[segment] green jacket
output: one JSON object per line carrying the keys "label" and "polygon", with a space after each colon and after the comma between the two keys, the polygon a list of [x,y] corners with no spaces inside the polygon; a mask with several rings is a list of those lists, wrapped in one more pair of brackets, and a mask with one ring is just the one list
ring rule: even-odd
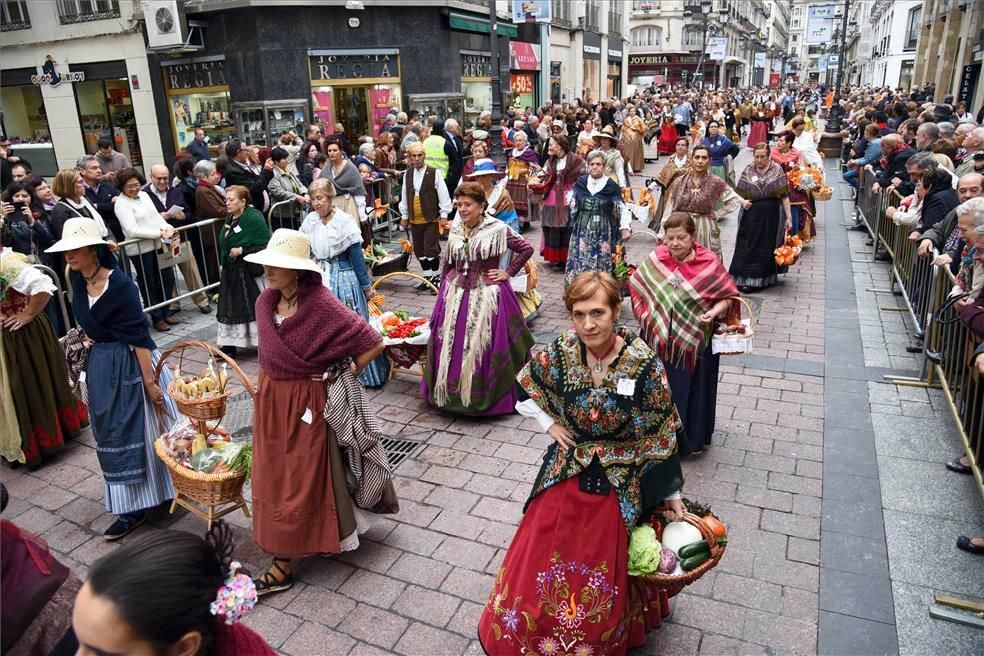
{"label": "green jacket", "polygon": [[[235,222],[231,215],[227,216],[219,235],[220,262],[224,267],[230,263],[229,251],[233,248],[238,247],[243,249],[242,255],[253,253],[265,248],[270,239],[271,235],[265,220],[260,212],[252,206],[248,206]],[[238,226],[239,232],[235,231]]]}

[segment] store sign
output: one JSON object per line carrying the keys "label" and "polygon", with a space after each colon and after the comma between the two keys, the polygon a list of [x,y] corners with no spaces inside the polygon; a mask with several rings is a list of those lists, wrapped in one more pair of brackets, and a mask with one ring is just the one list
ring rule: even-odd
{"label": "store sign", "polygon": [[40,75],[36,74],[31,76],[31,83],[35,85],[42,85],[47,84],[53,87],[56,87],[63,82],[81,82],[85,80],[85,72],[71,72],[59,73],[57,70],[57,63],[51,55],[47,55],[46,59],[41,68],[42,72]]}
{"label": "store sign", "polygon": [[754,68],[765,68],[766,53],[764,52],[756,52],[754,55]]}
{"label": "store sign", "polygon": [[583,45],[583,52],[590,54],[600,55],[601,51],[599,47],[587,45]]}
{"label": "store sign", "polygon": [[327,55],[318,55],[309,57],[312,81],[341,80],[368,78],[399,78],[399,54],[378,54],[353,52]]}
{"label": "store sign", "polygon": [[960,84],[958,96],[958,102],[966,102],[969,106],[972,104],[974,93],[981,68],[981,63],[975,63],[964,66],[961,73]]}
{"label": "store sign", "polygon": [[726,57],[728,45],[728,37],[712,37],[708,39],[708,59],[714,61],[723,61]]}
{"label": "store sign", "polygon": [[485,55],[461,54],[462,66],[462,77],[489,78],[492,76],[492,71],[491,56]]}
{"label": "store sign", "polygon": [[517,24],[527,22],[536,22],[549,23],[552,19],[552,5],[551,0],[514,0],[513,5],[513,22]]}
{"label": "store sign", "polygon": [[698,60],[698,56],[694,55],[675,55],[630,55],[628,62],[629,66],[654,66],[674,64],[681,64],[685,65],[696,64]]}
{"label": "store sign", "polygon": [[188,90],[206,87],[221,86],[226,86],[227,84],[224,72],[224,59],[214,61],[192,62],[164,66],[166,85],[169,90]]}
{"label": "store sign", "polygon": [[513,70],[539,70],[539,61],[534,44],[510,41],[510,68]]}
{"label": "store sign", "polygon": [[622,51],[612,49],[608,49],[608,54],[609,58],[621,59],[623,55]]}
{"label": "store sign", "polygon": [[805,43],[808,45],[817,45],[826,43],[832,40],[835,15],[835,5],[809,6],[806,28]]}
{"label": "store sign", "polygon": [[529,73],[511,74],[511,89],[514,95],[517,96],[525,94],[532,94],[534,89],[534,83],[533,74]]}

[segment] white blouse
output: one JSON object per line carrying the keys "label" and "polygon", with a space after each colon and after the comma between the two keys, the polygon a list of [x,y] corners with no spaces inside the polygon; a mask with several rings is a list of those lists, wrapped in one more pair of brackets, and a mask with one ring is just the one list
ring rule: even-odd
{"label": "white blouse", "polygon": [[134,256],[156,250],[160,241],[161,230],[172,229],[158,211],[152,200],[146,192],[142,191],[136,199],[120,194],[114,204],[114,210],[127,240],[138,239],[143,240],[135,244],[126,245],[125,250],[127,255]]}

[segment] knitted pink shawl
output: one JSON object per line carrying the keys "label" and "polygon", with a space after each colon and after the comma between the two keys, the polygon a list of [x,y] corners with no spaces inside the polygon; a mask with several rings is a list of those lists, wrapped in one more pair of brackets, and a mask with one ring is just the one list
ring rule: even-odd
{"label": "knitted pink shawl", "polygon": [[382,337],[358,315],[340,302],[322,283],[318,276],[316,282],[302,283],[297,311],[278,328],[274,323],[274,317],[281,293],[274,289],[265,289],[256,301],[256,318],[259,336],[259,362],[266,376],[279,380],[287,380],[317,376],[325,372],[329,364],[347,357],[353,358],[377,345]]}

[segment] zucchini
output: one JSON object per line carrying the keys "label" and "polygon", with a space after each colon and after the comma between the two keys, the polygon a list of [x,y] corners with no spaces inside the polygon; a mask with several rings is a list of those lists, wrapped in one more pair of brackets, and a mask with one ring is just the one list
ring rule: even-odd
{"label": "zucchini", "polygon": [[692,557],[699,555],[697,554],[705,553],[709,555],[710,549],[708,542],[706,540],[702,540],[681,547],[678,552],[678,557],[682,560]]}
{"label": "zucchini", "polygon": [[709,552],[701,552],[696,555],[683,559],[681,559],[680,564],[681,568],[685,571],[691,571],[709,559],[710,555]]}

